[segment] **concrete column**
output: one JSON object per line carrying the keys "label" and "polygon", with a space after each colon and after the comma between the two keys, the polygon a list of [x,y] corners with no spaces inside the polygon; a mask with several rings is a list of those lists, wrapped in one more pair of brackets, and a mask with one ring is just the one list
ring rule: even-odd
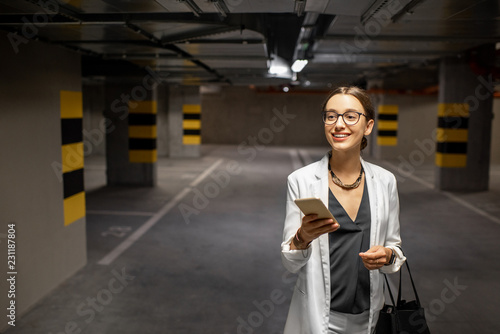
{"label": "concrete column", "polygon": [[105,156],[105,151],[106,120],[103,116],[104,104],[104,85],[101,83],[93,83],[85,82],[82,84],[83,106],[83,133],[84,151],[85,157],[96,155]]}
{"label": "concrete column", "polygon": [[[59,47],[32,40],[26,41],[15,51],[6,32],[0,31],[1,76],[0,87],[0,98],[2,105],[0,127],[0,141],[3,145],[0,168],[0,189],[1,221],[0,230],[2,253],[0,263],[3,273],[0,285],[0,306],[4,312],[0,320],[0,333],[16,331],[9,322],[17,325],[25,314],[47,295],[84,266],[87,261],[86,222],[80,171],[76,177],[68,177],[68,167],[75,171],[83,167],[81,136],[81,102],[79,96],[81,92],[81,55]],[[16,263],[9,271],[7,253],[7,235],[15,231]],[[15,272],[16,291],[15,296],[9,293],[6,271]],[[68,205],[67,189],[71,192],[78,188],[75,208]],[[15,323],[8,309],[11,305],[15,305]],[[64,319],[56,328],[63,328],[68,320]],[[76,95],[78,99],[67,99],[68,91],[70,96]],[[75,115],[68,116],[74,108],[78,109]]]}
{"label": "concrete column", "polygon": [[169,86],[166,84],[161,84],[157,86],[157,102],[158,106],[157,117],[157,130],[158,128],[157,147],[158,157],[168,157],[170,154],[169,150],[170,146],[169,133],[170,135],[169,126]]}
{"label": "concrete column", "polygon": [[488,71],[494,61],[495,45],[486,45],[471,51],[464,57],[460,58],[452,57],[441,60],[439,77],[440,83],[438,113],[435,184],[437,189],[456,191],[483,191],[488,189],[490,156],[493,90],[492,75]]}
{"label": "concrete column", "polygon": [[137,84],[130,82],[109,82],[105,84],[105,107],[104,115],[107,120],[106,143],[107,185],[113,185],[156,186],[156,98],[155,89],[150,86],[145,86],[143,81],[137,79]]}
{"label": "concrete column", "polygon": [[169,128],[169,151],[171,157],[200,157],[201,133],[201,99],[199,86],[171,86],[169,89],[169,114],[168,118]]}
{"label": "concrete column", "polygon": [[375,110],[375,126],[372,132],[371,138],[371,142],[369,149],[371,155],[378,159],[386,159],[390,160],[395,159],[399,154],[398,147],[398,130],[399,108],[399,102],[397,96],[383,93],[384,85],[383,80],[373,80],[368,83],[368,89],[372,91],[372,100]]}

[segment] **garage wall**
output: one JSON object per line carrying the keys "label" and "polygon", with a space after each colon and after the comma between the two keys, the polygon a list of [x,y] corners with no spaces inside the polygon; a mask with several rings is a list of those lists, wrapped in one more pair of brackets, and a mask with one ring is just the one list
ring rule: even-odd
{"label": "garage wall", "polygon": [[[81,74],[80,56],[61,48],[31,41],[21,46],[18,54],[14,52],[5,33],[0,31],[0,43],[1,65],[0,98],[2,105],[0,112],[0,142],[4,145],[0,167],[0,237],[1,254],[7,254],[6,234],[9,222],[16,224],[16,291],[14,299],[7,300],[6,279],[1,280],[0,306],[5,311],[10,300],[15,300],[17,319],[50,291],[86,264],[86,244],[85,217],[65,226],[63,210],[63,186],[60,169],[62,157],[60,90],[81,92]],[[4,314],[0,319],[0,330],[6,328],[8,319]],[[7,269],[7,256],[0,256],[0,266]]]}

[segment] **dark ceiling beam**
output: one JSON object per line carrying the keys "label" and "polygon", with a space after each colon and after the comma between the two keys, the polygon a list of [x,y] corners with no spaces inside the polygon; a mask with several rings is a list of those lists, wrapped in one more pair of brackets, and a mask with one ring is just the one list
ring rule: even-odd
{"label": "dark ceiling beam", "polygon": [[187,52],[176,46],[172,44],[166,44],[157,38],[152,34],[148,32],[136,25],[129,22],[125,24],[128,28],[150,40],[157,47],[166,49],[174,52],[180,56],[181,58],[189,60],[193,63],[200,67],[216,77],[218,81],[223,82],[231,83],[229,80],[220,74],[214,69],[197,59]]}
{"label": "dark ceiling beam", "polygon": [[[52,41],[52,44],[93,44],[97,45],[114,44],[127,44],[139,46],[157,46],[149,41],[139,40],[58,40],[56,41]],[[179,44],[262,44],[266,42],[261,39],[227,39],[223,40],[209,39],[196,39],[195,41],[178,43]]]}
{"label": "dark ceiling beam", "polygon": [[353,56],[359,55],[360,56],[368,55],[401,57],[408,56],[406,57],[419,56],[444,56],[458,53],[454,51],[440,50],[418,50],[414,51],[404,50],[399,51],[393,50],[372,51],[368,50],[369,51],[362,51],[355,53],[346,53],[338,52],[340,53],[332,52],[316,52],[316,55],[321,56],[330,56],[334,57],[339,56],[347,57],[352,55]]}
{"label": "dark ceiling beam", "polygon": [[209,29],[205,29],[202,31],[196,31],[178,35],[172,36],[168,38],[161,39],[161,43],[170,44],[179,43],[192,40],[214,35],[219,34],[241,30],[243,30],[242,27],[236,26],[222,26]]}
{"label": "dark ceiling beam", "polygon": [[82,58],[82,77],[93,77],[97,76],[108,77],[144,77],[144,75],[148,74],[143,68],[131,62],[121,59],[105,60],[99,57],[90,56],[84,55]]}
{"label": "dark ceiling beam", "polygon": [[425,1],[426,0],[411,0],[410,2],[405,5],[402,9],[391,17],[391,21],[394,23],[398,22],[403,16],[409,14],[413,14],[414,9],[419,5]]}
{"label": "dark ceiling beam", "polygon": [[[57,15],[51,16],[50,20],[47,24],[51,23],[56,24],[122,24],[126,22],[143,23],[155,22],[182,23],[211,24],[216,24],[221,25],[230,19],[221,20],[219,14],[203,14],[199,17],[194,17],[192,13],[107,13],[103,14],[99,13],[79,13],[72,15]],[[25,13],[21,14],[0,14],[0,24],[24,24],[22,19],[34,13]],[[231,14],[232,19],[238,20],[239,14]]]}
{"label": "dark ceiling beam", "polygon": [[70,20],[74,22],[81,22],[80,13],[69,8],[57,2],[48,3],[48,1],[30,0],[23,0],[27,2],[34,4],[44,11],[42,13],[47,13],[52,16],[60,16]]}
{"label": "dark ceiling beam", "polygon": [[341,41],[341,40],[354,42],[356,40],[361,38],[375,41],[400,42],[435,42],[458,43],[493,43],[500,42],[500,36],[436,36],[414,35],[410,36],[402,35],[381,35],[367,36],[340,34],[335,35],[328,35],[317,38],[317,40],[334,41]]}
{"label": "dark ceiling beam", "polygon": [[293,14],[269,14],[267,15],[261,15],[253,26],[252,29],[257,31],[266,36],[266,41],[268,53],[268,56],[277,55],[283,58],[290,63],[292,62],[295,49],[295,43],[300,33],[300,28],[305,17],[299,17]]}
{"label": "dark ceiling beam", "polygon": [[[158,59],[162,59],[166,60],[171,59],[171,60],[181,58],[177,55],[171,54],[166,55],[162,54],[129,54],[125,55],[117,53],[109,54],[110,53],[101,55],[105,59],[122,59],[145,60],[152,59],[150,60]],[[216,55],[205,55],[201,56],[194,57],[189,61],[196,60],[235,60],[239,61],[243,60],[248,61],[265,61],[269,58],[262,56],[250,56]]]}
{"label": "dark ceiling beam", "polygon": [[307,13],[302,25],[300,33],[296,42],[295,51],[293,56],[294,60],[299,59],[310,59],[314,58],[314,54],[315,44],[317,40],[325,35],[337,16],[332,15],[322,15],[314,13]]}

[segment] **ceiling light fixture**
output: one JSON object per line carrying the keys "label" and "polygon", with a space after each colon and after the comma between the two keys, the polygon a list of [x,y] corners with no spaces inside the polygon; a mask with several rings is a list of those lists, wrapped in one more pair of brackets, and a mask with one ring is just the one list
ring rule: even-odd
{"label": "ceiling light fixture", "polygon": [[221,16],[225,18],[230,11],[226,4],[225,4],[224,0],[210,0],[211,2],[220,14]]}
{"label": "ceiling light fixture", "polygon": [[284,78],[292,78],[292,72],[287,62],[282,58],[276,55],[272,55],[272,56],[269,62],[269,68],[268,73],[275,77]]}
{"label": "ceiling light fixture", "polygon": [[302,16],[305,10],[306,4],[306,0],[295,0],[294,12],[300,17],[301,16]]}
{"label": "ceiling light fixture", "polygon": [[203,12],[194,1],[195,0],[178,0],[176,1],[185,5],[192,11],[195,16],[199,17]]}
{"label": "ceiling light fixture", "polygon": [[304,59],[296,59],[291,68],[292,71],[296,73],[301,72],[308,63],[308,60]]}

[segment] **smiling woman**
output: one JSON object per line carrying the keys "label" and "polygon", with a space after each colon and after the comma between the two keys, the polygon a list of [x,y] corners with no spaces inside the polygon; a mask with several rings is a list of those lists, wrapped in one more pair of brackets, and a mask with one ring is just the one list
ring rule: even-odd
{"label": "smiling woman", "polygon": [[[322,108],[325,136],[332,149],[321,160],[293,172],[288,178],[288,193],[282,247],[282,258],[284,266],[290,271],[299,275],[294,292],[284,333],[326,333],[333,334],[374,333],[379,311],[384,304],[382,273],[392,273],[398,271],[405,260],[401,247],[399,228],[399,204],[395,176],[389,172],[362,159],[361,152],[367,145],[366,136],[371,133],[374,123],[374,109],[366,92],[358,87],[339,87],[328,96]],[[321,199],[339,223],[331,219],[319,219],[317,214],[303,215],[294,202],[297,198],[315,197]]]}
{"label": "smiling woman", "polygon": [[[331,92],[325,101],[322,107],[323,115],[323,120],[327,126],[336,124],[338,116],[340,116],[337,111],[328,109],[341,97],[351,101],[346,101],[347,105],[351,104],[352,110],[347,110],[348,114],[342,117],[343,121],[349,126],[355,126],[359,121],[359,119],[365,117],[369,124],[371,120],[370,130],[369,133],[366,133],[362,140],[360,149],[363,150],[367,145],[367,140],[365,136],[369,134],[373,128],[373,121],[375,117],[375,113],[374,108],[368,95],[362,90],[357,87],[352,86],[350,87],[340,87]],[[324,118],[327,114],[330,115],[328,119]],[[334,101],[330,101],[334,98]]]}

